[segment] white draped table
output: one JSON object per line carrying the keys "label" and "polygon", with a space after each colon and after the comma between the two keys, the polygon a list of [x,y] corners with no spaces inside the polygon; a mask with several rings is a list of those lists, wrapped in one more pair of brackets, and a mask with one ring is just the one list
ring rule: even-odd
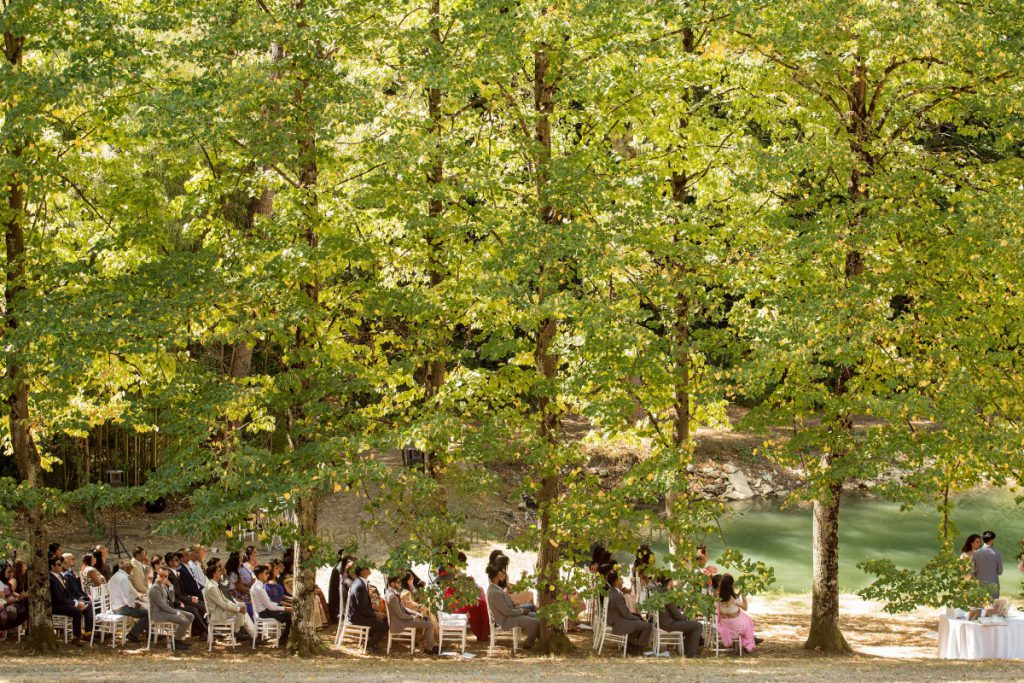
{"label": "white draped table", "polygon": [[976,621],[970,622],[965,619],[951,619],[944,615],[940,617],[938,639],[938,658],[943,659],[966,659],[971,660],[1024,658],[1024,614],[1017,612],[1011,612],[1005,623],[982,624]]}

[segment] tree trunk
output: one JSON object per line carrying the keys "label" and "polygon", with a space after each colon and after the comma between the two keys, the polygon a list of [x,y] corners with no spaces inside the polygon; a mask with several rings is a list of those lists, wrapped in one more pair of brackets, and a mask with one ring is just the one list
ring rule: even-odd
{"label": "tree trunk", "polygon": [[809,635],[804,648],[836,653],[852,652],[840,629],[839,621],[839,515],[842,484],[834,484],[831,488],[831,501],[815,500],[813,508],[813,574],[812,597],[812,621]]}
{"label": "tree trunk", "polygon": [[[52,626],[49,584],[48,548],[45,520],[39,507],[30,505],[21,511],[25,524],[23,531],[30,550],[26,561],[29,579],[29,647],[38,652],[56,651],[56,639]],[[21,481],[30,490],[39,486],[42,470],[40,458],[32,436],[29,412],[29,383],[22,375],[16,350],[6,355],[7,404],[11,447]],[[6,280],[4,294],[3,337],[13,334],[19,326],[18,310],[19,298],[24,290],[25,268],[25,238],[23,224],[27,202],[24,186],[15,174],[8,181],[8,217],[4,223],[6,255],[4,267]],[[4,33],[4,55],[15,70],[21,66],[23,39]],[[10,152],[14,158],[21,157],[23,146],[17,146]]]}
{"label": "tree trunk", "polygon": [[[440,150],[440,139],[442,127],[441,90],[432,86],[428,91],[428,111],[431,122],[431,134],[437,139],[434,151],[436,155],[427,177],[430,196],[428,203],[428,213],[429,217],[427,239],[430,247],[429,262],[429,283],[431,288],[436,287],[444,281],[446,275],[440,260],[444,246],[444,241],[438,234],[437,224],[443,213],[443,203],[439,194],[444,177],[444,165]],[[445,381],[446,365],[443,355],[443,340],[442,347],[435,350],[437,356],[428,362],[425,380],[426,393],[428,397],[435,395]],[[439,50],[441,46],[441,13],[440,0],[431,0],[430,34],[434,48]]]}
{"label": "tree trunk", "polygon": [[318,597],[316,591],[316,567],[309,561],[312,556],[309,539],[315,537],[317,531],[319,500],[314,494],[300,496],[296,504],[296,514],[299,538],[294,545],[294,583],[293,620],[288,647],[291,652],[300,656],[312,656],[322,651],[323,646],[318,636],[314,619]]}
{"label": "tree trunk", "polygon": [[[685,292],[681,290],[676,292],[676,299],[673,313],[672,342],[675,377],[674,396],[674,418],[672,442],[677,477],[682,481],[682,487],[674,481],[672,487],[666,492],[665,509],[666,519],[672,519],[681,491],[688,489],[686,467],[691,445],[691,433],[690,429],[691,405],[690,368],[691,364],[689,319],[690,302]],[[689,195],[688,179],[684,173],[673,173],[671,179],[673,202],[680,206],[688,203]],[[673,276],[678,286],[685,274],[685,267],[675,259],[671,259],[674,270]],[[674,553],[683,539],[674,531],[669,532],[669,552]],[[678,241],[678,234],[673,240]]]}
{"label": "tree trunk", "polygon": [[[544,46],[534,52],[535,140],[538,146],[535,181],[539,221],[555,230],[559,227],[557,212],[547,199],[546,190],[552,147],[550,119],[554,111],[554,84],[550,82],[548,54]],[[550,509],[557,502],[560,474],[556,465],[554,471],[545,471],[550,465],[542,465],[541,488],[538,497],[539,527],[539,544],[536,570],[539,607],[543,608],[557,602],[560,573],[560,549],[551,534]],[[551,349],[558,332],[558,321],[552,317],[542,321],[537,331],[534,358],[537,371],[547,380],[553,380],[558,375],[558,358]],[[542,619],[540,634],[536,646],[539,653],[559,654],[571,651],[574,647],[559,626]],[[538,403],[538,411],[541,416],[539,437],[553,450],[558,448],[560,416],[552,408],[552,397],[544,395]],[[538,278],[539,302],[543,301],[546,291],[543,269]],[[553,264],[554,275],[548,274],[557,288],[559,264]]]}

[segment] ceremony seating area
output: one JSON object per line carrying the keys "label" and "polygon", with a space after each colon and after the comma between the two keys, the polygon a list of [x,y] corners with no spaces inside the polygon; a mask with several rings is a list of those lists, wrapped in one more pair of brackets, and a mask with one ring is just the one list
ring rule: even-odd
{"label": "ceremony seating area", "polygon": [[[135,548],[132,559],[111,560],[101,545],[84,554],[80,564],[56,542],[52,546],[50,582],[53,628],[61,643],[95,646],[109,644],[112,649],[134,645],[177,652],[189,649],[189,640],[203,639],[210,653],[218,646],[284,647],[291,624],[291,556],[261,562],[255,545],[229,555],[224,562],[199,545],[150,556],[142,546]],[[508,593],[508,557],[498,550],[491,554],[487,568],[489,583],[485,590],[464,572],[466,556],[458,552],[458,562],[438,567],[425,583],[411,570],[389,579],[384,592],[370,581],[370,569],[354,557],[339,550],[339,563],[332,569],[327,599],[318,587],[316,612],[320,628],[334,624],[333,648],[357,653],[396,654],[400,652],[439,654],[466,656],[470,631],[491,657],[506,651],[512,657],[530,649],[540,627],[531,594]],[[657,585],[633,567],[630,587],[623,586],[609,553],[597,543],[589,569],[590,589],[580,596],[578,615],[562,625],[589,634],[597,654],[685,654],[684,634],[663,622],[662,610],[637,610],[634,590],[644,583],[655,594]],[[717,616],[705,618],[700,628],[706,648],[716,656],[725,650],[717,629]],[[20,582],[11,574],[2,586],[10,605],[21,605],[27,618],[27,603],[20,588],[26,579],[23,571]],[[26,634],[26,618],[2,631],[19,642]],[[443,595],[442,609],[426,607],[430,596]],[[620,629],[623,618],[641,628]],[[649,634],[641,643],[633,636],[635,631]],[[734,650],[742,651],[737,638]]]}

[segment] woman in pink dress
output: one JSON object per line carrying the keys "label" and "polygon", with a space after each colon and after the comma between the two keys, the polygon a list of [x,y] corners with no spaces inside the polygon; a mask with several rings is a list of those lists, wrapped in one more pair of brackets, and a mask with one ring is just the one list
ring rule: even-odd
{"label": "woman in pink dress", "polygon": [[716,591],[717,600],[718,630],[722,643],[726,647],[732,647],[734,640],[738,638],[746,652],[751,653],[755,650],[756,642],[754,631],[754,624],[752,618],[744,611],[747,607],[746,599],[738,594],[734,588],[734,579],[729,573],[722,575]]}

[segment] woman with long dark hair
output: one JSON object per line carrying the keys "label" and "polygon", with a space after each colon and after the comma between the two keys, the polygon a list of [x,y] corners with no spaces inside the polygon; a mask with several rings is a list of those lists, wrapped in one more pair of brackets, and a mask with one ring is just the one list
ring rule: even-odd
{"label": "woman with long dark hair", "polygon": [[718,618],[718,632],[724,646],[728,648],[732,646],[734,640],[739,639],[744,650],[749,653],[753,652],[757,643],[754,633],[754,624],[752,618],[744,611],[748,608],[746,599],[735,591],[734,579],[729,573],[722,575],[716,590],[716,607]]}
{"label": "woman with long dark hair", "polygon": [[975,551],[979,549],[982,545],[982,537],[978,534],[972,533],[966,539],[961,549],[960,560],[970,560],[970,569],[965,575],[966,578],[976,578],[977,574],[977,569],[973,556]]}

